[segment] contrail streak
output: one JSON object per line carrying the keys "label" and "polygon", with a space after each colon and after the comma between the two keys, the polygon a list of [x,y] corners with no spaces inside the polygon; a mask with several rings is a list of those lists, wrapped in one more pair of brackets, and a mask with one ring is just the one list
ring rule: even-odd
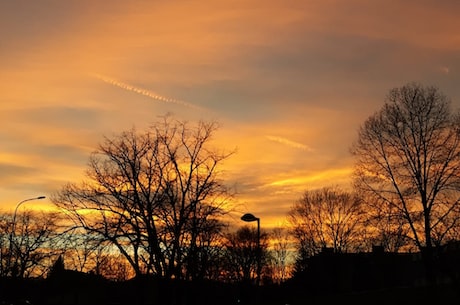
{"label": "contrail streak", "polygon": [[125,90],[140,94],[156,100],[161,101],[167,103],[171,103],[192,108],[204,110],[203,108],[187,102],[167,97],[161,95],[154,92],[125,83],[109,77],[98,74],[91,74],[95,77],[109,84],[116,86]]}
{"label": "contrail streak", "polygon": [[309,146],[296,142],[289,140],[285,138],[275,136],[267,135],[265,136],[268,140],[284,144],[289,146],[307,151],[312,151],[312,150]]}

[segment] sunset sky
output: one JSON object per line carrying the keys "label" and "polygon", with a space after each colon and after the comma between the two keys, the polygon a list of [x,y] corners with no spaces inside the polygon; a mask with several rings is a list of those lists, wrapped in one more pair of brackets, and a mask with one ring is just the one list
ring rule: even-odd
{"label": "sunset sky", "polygon": [[460,105],[460,1],[454,0],[182,0],[64,0],[0,0],[0,197],[0,208],[11,212],[25,198],[46,195],[47,199],[26,205],[44,207],[52,205],[48,198],[66,182],[80,182],[87,167],[88,157],[104,137],[132,128],[143,129],[168,112],[178,119],[194,122],[200,119],[218,121],[222,126],[215,135],[214,146],[237,151],[224,165],[226,182],[237,187],[235,220],[243,213],[250,212],[261,218],[261,225],[265,227],[282,225],[291,206],[305,190],[334,185],[348,186],[353,161],[348,149],[356,137],[359,125],[381,107],[389,90],[413,81],[435,86],[452,99],[454,109]]}

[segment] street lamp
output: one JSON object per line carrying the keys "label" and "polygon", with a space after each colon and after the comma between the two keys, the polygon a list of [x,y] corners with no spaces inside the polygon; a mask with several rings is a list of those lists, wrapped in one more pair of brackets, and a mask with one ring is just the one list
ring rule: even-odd
{"label": "street lamp", "polygon": [[[11,228],[9,246],[9,256],[8,267],[11,267],[11,261],[13,254],[13,246],[15,237],[16,217],[18,209],[22,204],[28,201],[45,199],[47,197],[43,196],[39,196],[37,197],[29,198],[21,201],[16,205],[15,210],[13,216]],[[11,276],[14,276],[13,272]]]}
{"label": "street lamp", "polygon": [[250,222],[257,221],[257,276],[256,283],[258,287],[260,282],[261,264],[261,256],[260,237],[260,218],[257,217],[250,213],[245,213],[240,219],[246,222]]}
{"label": "street lamp", "polygon": [[23,200],[17,204],[13,215],[13,229],[14,229],[16,221],[16,217],[18,209],[22,204],[28,201],[37,200],[45,199],[47,197],[43,196],[40,196],[36,197]]}

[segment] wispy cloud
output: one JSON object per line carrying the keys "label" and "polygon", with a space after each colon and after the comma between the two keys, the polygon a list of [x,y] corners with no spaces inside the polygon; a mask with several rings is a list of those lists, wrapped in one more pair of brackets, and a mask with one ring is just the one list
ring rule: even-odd
{"label": "wispy cloud", "polygon": [[206,110],[206,109],[188,102],[168,97],[159,94],[152,91],[122,82],[110,77],[94,73],[93,76],[107,83],[123,89],[129,91],[146,96],[155,100],[167,103],[171,103],[183,106],[201,110]]}
{"label": "wispy cloud", "polygon": [[439,71],[444,74],[448,75],[450,72],[450,71],[449,67],[445,66],[441,66],[440,68],[439,66]]}
{"label": "wispy cloud", "polygon": [[276,136],[267,135],[265,136],[268,140],[284,144],[295,148],[300,149],[307,151],[312,151],[312,149],[308,146],[301,143],[296,142],[285,138]]}

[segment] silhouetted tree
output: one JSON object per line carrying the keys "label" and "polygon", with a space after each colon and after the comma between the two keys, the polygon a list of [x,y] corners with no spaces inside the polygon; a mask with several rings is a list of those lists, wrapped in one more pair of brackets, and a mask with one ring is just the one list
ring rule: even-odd
{"label": "silhouetted tree", "polygon": [[268,234],[261,231],[260,236],[260,249],[258,249],[258,236],[257,229],[247,226],[243,226],[235,232],[226,234],[225,239],[225,263],[224,267],[226,275],[226,280],[234,282],[251,282],[256,283],[257,279],[258,258],[258,251],[260,251],[260,262],[262,272],[265,268],[264,267],[268,265],[270,257],[268,251]]}
{"label": "silhouetted tree", "polygon": [[12,225],[11,227],[12,222],[12,218],[7,214],[1,214],[0,217],[0,276],[6,276],[10,274],[11,270],[11,262],[12,258],[11,243]]}
{"label": "silhouetted tree", "polygon": [[270,237],[272,247],[270,252],[272,253],[271,258],[272,280],[277,283],[281,283],[290,277],[292,269],[290,259],[292,258],[291,239],[289,234],[287,228],[279,227],[275,227]]}
{"label": "silhouetted tree", "polygon": [[373,115],[369,117],[359,129],[357,141],[351,146],[351,151],[356,159],[355,175],[355,186],[382,206],[383,210],[394,214],[397,221],[405,219],[404,231],[410,230],[409,236],[424,255],[427,263],[428,276],[432,278],[431,264],[433,256],[433,242],[441,243],[446,235],[459,225],[460,217],[460,132],[460,113],[451,111],[449,99],[435,87],[421,85],[417,83],[410,83],[401,87],[390,90],[383,107]]}
{"label": "silhouetted tree", "polygon": [[66,269],[85,273],[89,273],[104,277],[104,278],[117,281],[127,280],[134,276],[132,269],[127,261],[111,243],[104,239],[100,235],[90,234],[85,234],[85,231],[80,228],[73,228],[60,237],[66,241],[62,243],[62,254],[61,258],[66,261]]}
{"label": "silhouetted tree", "polygon": [[97,258],[96,263],[90,273],[101,276],[107,279],[114,281],[125,281],[130,279],[133,275],[132,269],[126,260],[121,254],[117,253],[113,253],[103,248],[98,248],[101,250],[96,257]]}
{"label": "silhouetted tree", "polygon": [[373,246],[381,246],[387,252],[413,251],[417,249],[410,237],[410,230],[400,212],[395,206],[382,204],[375,198],[363,199],[363,207],[366,212],[366,218],[365,222],[367,230],[364,232],[365,236],[364,240],[367,244],[366,248],[370,248]]}
{"label": "silhouetted tree", "polygon": [[[45,275],[48,271],[53,261],[59,254],[61,250],[58,243],[60,231],[59,226],[60,214],[52,212],[35,212],[26,210],[15,218],[15,226],[12,225],[13,215],[5,214],[0,219],[0,235],[1,253],[0,260],[2,276],[25,277],[37,277]],[[14,226],[14,233],[12,231]]]}
{"label": "silhouetted tree", "polygon": [[318,253],[324,248],[331,248],[337,253],[358,250],[362,245],[362,236],[364,216],[360,198],[352,193],[343,190],[338,187],[324,187],[324,188],[305,192],[302,198],[295,203],[291,208],[288,216],[288,220],[291,226],[291,232],[297,244],[297,269],[304,267],[299,266],[299,262],[305,262],[307,258]]}
{"label": "silhouetted tree", "polygon": [[100,257],[104,255],[104,250],[109,248],[111,244],[104,239],[99,235],[97,235],[80,228],[69,228],[61,237],[62,240],[61,245],[64,259],[69,270],[75,270],[81,272],[88,272],[95,269]]}
{"label": "silhouetted tree", "polygon": [[218,273],[215,272],[217,267],[221,265],[219,262],[221,258],[221,253],[220,249],[222,245],[221,237],[221,233],[224,227],[223,223],[215,219],[205,219],[204,223],[200,225],[201,229],[200,233],[197,237],[195,247],[186,249],[187,253],[187,261],[185,262],[186,274],[186,279],[218,279]]}
{"label": "silhouetted tree", "polygon": [[200,244],[209,238],[209,234],[218,230],[210,230],[210,227],[217,228],[218,216],[225,212],[224,207],[228,202],[230,194],[220,178],[219,165],[232,154],[219,152],[210,148],[210,141],[218,126],[213,122],[209,123],[201,121],[192,127],[185,122],[175,121],[169,116],[155,123],[147,131],[140,133],[133,129],[112,138],[107,138],[91,156],[86,180],[79,185],[70,183],[52,197],[52,202],[72,217],[75,223],[89,234],[95,234],[114,245],[131,265],[136,275],[151,274],[167,278],[192,278],[199,273],[200,259]]}

